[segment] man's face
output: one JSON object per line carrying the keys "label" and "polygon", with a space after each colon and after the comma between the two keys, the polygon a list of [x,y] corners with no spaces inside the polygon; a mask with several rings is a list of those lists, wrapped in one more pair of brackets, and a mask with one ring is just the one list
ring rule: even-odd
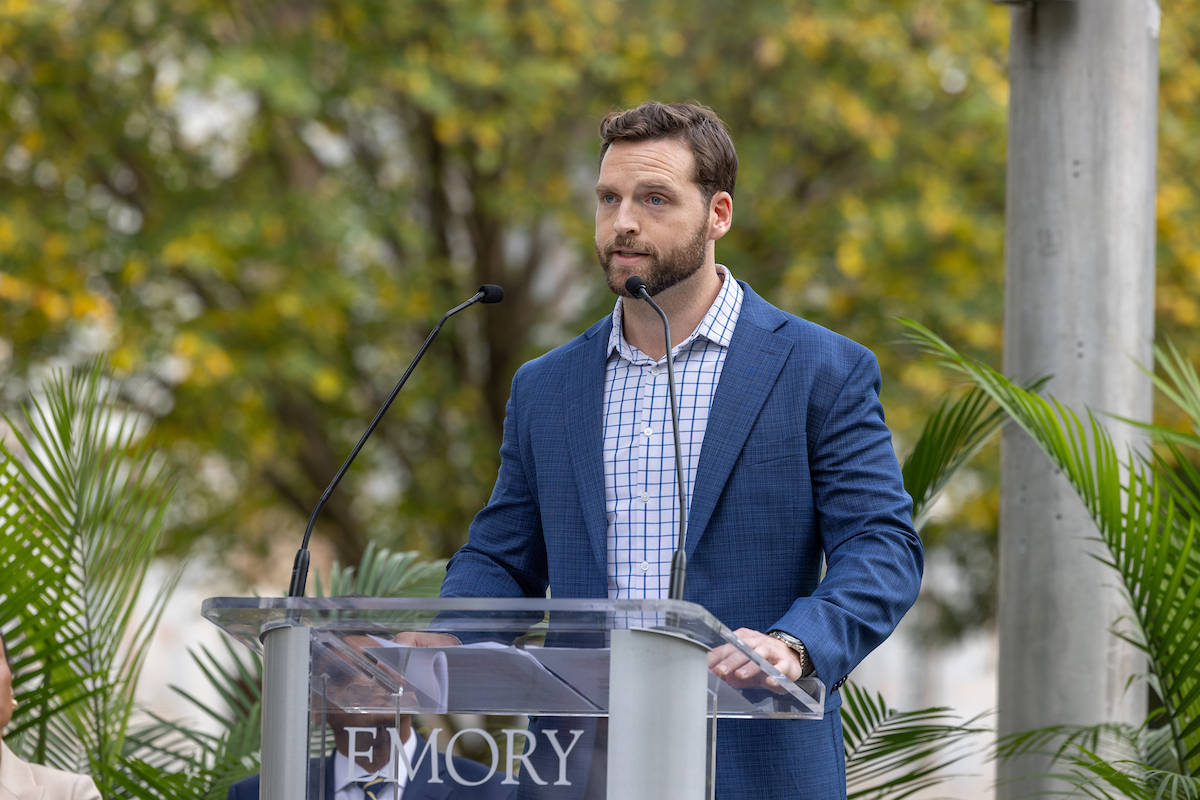
{"label": "man's face", "polygon": [[[379,711],[394,706],[395,697],[339,653],[321,646],[314,655],[313,676],[328,676],[331,692],[336,699],[323,709],[321,695],[314,692],[311,708],[313,724],[317,724],[323,717],[332,729],[336,749],[345,755],[349,754],[350,736],[348,728],[373,728],[374,732],[362,731],[358,733],[355,750],[361,752],[368,749],[373,758],[358,757],[357,764],[364,770],[372,772],[387,764],[391,754],[391,739],[388,729],[395,727],[401,741],[407,741],[411,734],[411,715],[398,715],[392,711]],[[351,634],[342,637],[343,644],[352,649],[359,650],[376,646],[376,642],[367,635]],[[361,713],[347,711],[339,707],[338,702],[374,709]]]}
{"label": "man's face", "polygon": [[700,187],[695,181],[694,155],[687,144],[674,138],[645,142],[616,142],[608,150],[601,165],[597,191],[595,246],[598,258],[613,292],[626,297],[625,281],[636,274],[645,280],[650,294],[655,295],[689,278],[710,260],[709,243],[714,237],[711,203],[705,201]]}
{"label": "man's face", "polygon": [[[382,685],[374,680],[358,666],[341,653],[324,646],[315,650],[313,663],[314,691],[312,710],[315,723],[322,711],[333,727],[357,726],[361,727],[394,725],[396,697]],[[378,646],[369,636],[358,634],[341,636],[342,644],[353,651]],[[317,691],[319,676],[328,676],[329,705],[321,709],[322,699]],[[372,711],[349,711],[345,708],[375,709]]]}

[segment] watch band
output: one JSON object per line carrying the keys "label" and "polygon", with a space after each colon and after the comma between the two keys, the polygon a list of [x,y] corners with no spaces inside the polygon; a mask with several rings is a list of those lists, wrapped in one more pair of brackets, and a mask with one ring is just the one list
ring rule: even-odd
{"label": "watch band", "polygon": [[782,642],[791,649],[798,653],[800,658],[801,672],[801,677],[808,677],[815,673],[815,668],[808,653],[807,649],[801,640],[781,630],[776,629],[768,632],[768,635]]}

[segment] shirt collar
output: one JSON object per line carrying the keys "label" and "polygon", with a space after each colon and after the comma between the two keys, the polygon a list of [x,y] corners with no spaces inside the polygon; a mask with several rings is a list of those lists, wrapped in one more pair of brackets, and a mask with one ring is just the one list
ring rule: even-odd
{"label": "shirt collar", "polygon": [[[743,290],[726,267],[717,263],[716,267],[723,280],[722,287],[717,297],[700,323],[692,334],[671,350],[676,353],[688,346],[699,337],[723,347],[728,347],[732,339],[733,329],[731,322],[736,320],[742,300]],[[606,355],[610,358],[614,351],[631,363],[648,362],[648,357],[628,344],[623,335],[623,303],[627,298],[618,297],[611,316],[612,324]]]}
{"label": "shirt collar", "polygon": [[[408,775],[402,764],[392,759],[375,773],[364,775],[361,767],[355,766],[353,780],[350,774],[350,762],[347,756],[336,750],[333,762],[335,792],[340,792],[353,785],[359,785],[377,776],[389,781],[395,780],[403,790],[408,781]],[[408,740],[402,743],[410,765],[416,756],[417,738],[415,732],[410,732]],[[422,768],[428,769],[428,765],[422,764]],[[385,746],[390,747],[390,738]]]}

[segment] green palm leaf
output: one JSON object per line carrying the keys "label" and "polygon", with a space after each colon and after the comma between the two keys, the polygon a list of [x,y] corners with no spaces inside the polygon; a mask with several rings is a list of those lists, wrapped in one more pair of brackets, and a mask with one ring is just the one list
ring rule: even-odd
{"label": "green palm leaf", "polygon": [[[1086,424],[1067,408],[1017,387],[993,369],[961,355],[934,334],[911,320],[905,320],[913,339],[983,390],[1038,443],[1075,489],[1098,528],[1108,554],[1103,560],[1118,572],[1132,608],[1135,633],[1125,637],[1147,653],[1150,681],[1163,700],[1162,721],[1166,724],[1178,776],[1194,778],[1200,768],[1200,615],[1196,601],[1200,593],[1200,549],[1196,544],[1198,498],[1173,474],[1162,471],[1162,460],[1140,461],[1128,453],[1120,460],[1108,433],[1089,412]],[[1185,386],[1194,386],[1195,372],[1179,371]],[[1077,746],[1075,754],[1089,764],[1088,751]],[[1105,771],[1096,766],[1084,770],[1093,778]],[[1186,403],[1191,395],[1177,394]]]}
{"label": "green palm leaf", "polygon": [[177,568],[151,598],[141,589],[161,538],[176,474],[145,435],[140,414],[117,401],[118,391],[105,377],[105,363],[96,360],[86,370],[53,373],[25,406],[20,422],[5,417],[17,446],[0,445],[0,491],[8,501],[0,513],[0,523],[5,533],[0,559],[11,579],[0,590],[0,613],[19,659],[17,681],[23,701],[12,733],[6,738],[22,756],[63,769],[93,771],[103,794],[115,789],[105,781],[106,769],[119,769],[133,706],[133,696],[151,638],[180,573]]}
{"label": "green palm leaf", "polygon": [[974,389],[953,403],[946,399],[927,420],[916,444],[901,465],[905,489],[913,499],[913,525],[919,532],[928,520],[933,503],[950,481],[991,438],[1004,422],[1004,416],[981,390]]}
{"label": "green palm leaf", "polygon": [[416,551],[392,552],[386,548],[376,548],[374,542],[369,542],[359,565],[343,567],[336,560],[332,565],[328,590],[323,587],[320,571],[316,569],[314,577],[315,596],[322,597],[359,595],[375,597],[434,597],[438,595],[445,572],[447,559],[426,560]]}
{"label": "green palm leaf", "polygon": [[1172,342],[1168,341],[1165,346],[1156,345],[1154,349],[1154,359],[1158,368],[1164,373],[1164,377],[1147,368],[1142,369],[1161,393],[1186,414],[1190,421],[1192,434],[1185,433],[1135,420],[1120,418],[1124,421],[1149,431],[1158,440],[1200,449],[1200,378],[1194,366]]}
{"label": "green palm leaf", "polygon": [[[979,388],[974,388],[955,401],[945,400],[927,420],[915,445],[902,464],[902,470],[905,489],[913,499],[914,526],[919,532],[928,521],[934,502],[954,478],[991,440],[1007,420],[1007,414],[994,403],[987,393]],[[1028,385],[1028,391],[1037,391],[1045,382],[1045,378]]]}
{"label": "green palm leaf", "polygon": [[955,725],[951,721],[958,718],[947,708],[935,708],[909,712],[901,712],[888,708],[881,695],[873,696],[853,684],[846,684],[843,689],[842,723],[844,732],[848,797],[875,800],[898,800],[946,780],[945,769],[970,753],[968,740],[987,729],[973,726],[979,718]]}
{"label": "green palm leaf", "polygon": [[224,712],[213,709],[188,691],[176,686],[171,687],[200,711],[221,725],[217,734],[198,733],[189,723],[166,719],[153,715],[154,722],[130,733],[131,746],[126,758],[127,773],[137,779],[119,784],[130,797],[171,799],[198,798],[225,799],[230,784],[258,771],[261,734],[261,660],[257,654],[222,639],[224,651],[219,658],[206,648],[190,653],[210,684],[221,695],[225,708]]}
{"label": "green palm leaf", "polygon": [[[210,736],[195,733],[191,724],[155,718],[155,723],[130,734],[133,744],[128,773],[120,781],[121,790],[134,797],[177,799],[197,797],[224,800],[230,784],[258,771],[260,761],[262,661],[258,655],[222,638],[223,652],[215,653],[204,647],[190,653],[209,686],[220,696],[224,708],[216,710],[183,687],[170,687],[203,714],[220,725],[220,733]],[[315,596],[437,596],[445,569],[445,559],[426,560],[416,552],[392,552],[371,542],[358,566],[343,567],[334,562],[327,592],[319,570],[314,571]]]}
{"label": "green palm leaf", "polygon": [[1170,730],[1138,727],[1121,724],[1103,724],[1092,726],[1053,726],[1006,737],[996,750],[999,757],[1010,758],[1028,754],[1045,755],[1070,770],[1052,775],[1072,786],[1072,796],[1138,798],[1149,800],[1194,800],[1200,797],[1200,780],[1180,773],[1171,745]]}

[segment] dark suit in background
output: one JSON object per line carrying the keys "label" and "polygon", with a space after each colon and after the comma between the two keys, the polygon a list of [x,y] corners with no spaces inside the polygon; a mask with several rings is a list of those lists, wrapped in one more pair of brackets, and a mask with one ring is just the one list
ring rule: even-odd
{"label": "dark suit in background", "polygon": [[[408,782],[400,796],[402,800],[507,800],[515,796],[516,786],[500,784],[505,775],[500,771],[485,783],[474,787],[460,785],[453,780],[446,765],[446,758],[439,760],[439,776],[443,783],[430,783],[431,770],[424,764],[418,769],[416,777]],[[231,785],[227,800],[258,800],[260,793],[260,775],[256,774]],[[487,768],[476,762],[454,756],[456,770],[463,779],[471,782],[481,780],[487,773]],[[336,788],[334,784],[334,753],[325,759],[325,800],[334,800]],[[308,798],[314,800],[319,797],[319,759],[313,759],[310,763]],[[417,736],[417,752],[424,751],[425,741]]]}

